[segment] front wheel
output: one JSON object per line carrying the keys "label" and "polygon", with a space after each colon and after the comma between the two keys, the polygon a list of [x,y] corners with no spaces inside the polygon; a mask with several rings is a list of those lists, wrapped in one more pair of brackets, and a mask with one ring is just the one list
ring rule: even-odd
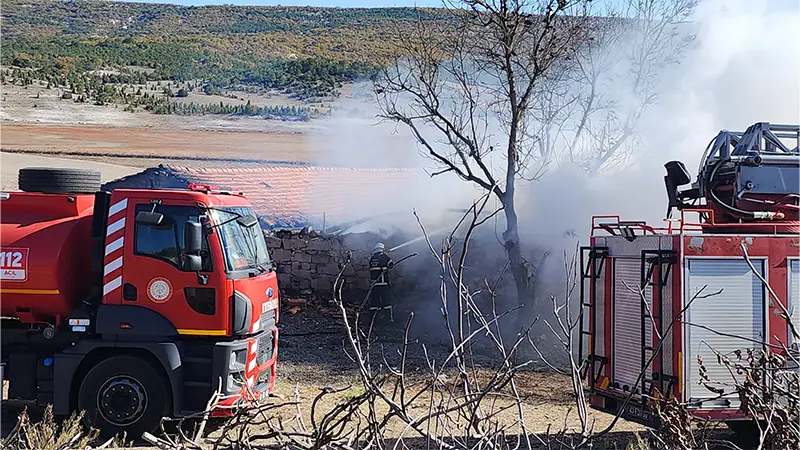
{"label": "front wheel", "polygon": [[140,438],[143,432],[152,432],[157,429],[163,416],[167,414],[169,405],[168,392],[164,380],[157,370],[144,360],[130,356],[115,356],[100,362],[88,372],[80,387],[78,398],[78,408],[87,412],[86,416],[106,437],[124,432],[131,438]]}
{"label": "front wheel", "polygon": [[726,423],[727,427],[735,434],[735,443],[743,448],[753,448],[757,447],[760,441],[760,432],[758,426],[754,420],[738,420],[736,421],[730,421]]}

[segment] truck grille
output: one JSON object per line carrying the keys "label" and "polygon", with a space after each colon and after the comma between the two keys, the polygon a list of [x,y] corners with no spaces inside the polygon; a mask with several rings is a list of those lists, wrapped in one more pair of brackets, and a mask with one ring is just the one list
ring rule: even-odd
{"label": "truck grille", "polygon": [[274,318],[275,320],[274,311],[269,311],[261,316],[260,321],[260,329],[262,332],[258,338],[258,351],[256,359],[258,365],[260,366],[269,361],[273,355],[274,347],[274,333],[272,329],[275,325]]}
{"label": "truck grille", "polygon": [[260,366],[267,362],[271,359],[273,352],[273,331],[269,330],[265,330],[262,334],[258,339],[258,343],[257,364]]}

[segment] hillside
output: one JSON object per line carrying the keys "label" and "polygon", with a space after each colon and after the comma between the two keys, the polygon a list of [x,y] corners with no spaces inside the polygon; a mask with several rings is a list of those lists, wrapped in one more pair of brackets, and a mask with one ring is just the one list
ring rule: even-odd
{"label": "hillside", "polygon": [[[170,5],[86,0],[72,1],[32,0],[9,0],[2,4],[3,53],[29,50],[73,57],[82,53],[108,57],[110,52],[92,47],[122,48],[126,58],[133,58],[129,46],[135,44],[146,52],[160,43],[166,52],[174,49],[169,46],[184,46],[206,56],[226,54],[242,60],[268,58],[301,58],[317,57],[348,61],[383,61],[392,55],[391,38],[396,28],[415,20],[443,20],[446,16],[441,10],[408,8],[347,9],[343,8],[220,6],[187,7]],[[66,48],[76,45],[80,50]]]}
{"label": "hillside", "polygon": [[[15,69],[4,71],[4,80],[23,86],[37,83],[51,87],[64,87],[81,101],[101,99],[96,103],[115,102],[136,107],[146,105],[150,111],[172,113],[174,109],[162,98],[156,106],[151,96],[132,102],[126,93],[118,89],[122,83],[136,92],[148,82],[170,81],[176,90],[194,88],[207,94],[222,93],[227,89],[274,91],[301,100],[336,98],[341,84],[373,77],[380,66],[395,57],[391,37],[399,29],[416,20],[444,20],[444,13],[434,9],[395,8],[362,9],[224,6],[186,7],[171,5],[96,1],[8,0],[2,4],[2,66]],[[225,107],[202,112],[231,113]],[[98,69],[114,75],[97,75]]]}
{"label": "hillside", "polygon": [[344,8],[237,6],[224,5],[188,7],[164,4],[152,4],[88,0],[66,1],[40,0],[4,0],[2,10],[4,34],[8,37],[23,35],[28,37],[37,36],[87,36],[196,35],[224,34],[285,33],[295,35],[318,34],[322,31],[337,34],[348,34],[365,31],[378,31],[386,26],[388,21],[424,19],[430,20],[443,18],[443,13],[435,8]]}

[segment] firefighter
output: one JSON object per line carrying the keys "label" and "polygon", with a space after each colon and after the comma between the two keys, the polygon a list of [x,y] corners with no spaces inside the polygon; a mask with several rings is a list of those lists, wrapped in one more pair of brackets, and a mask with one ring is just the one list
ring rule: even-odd
{"label": "firefighter", "polygon": [[384,244],[379,242],[375,245],[373,253],[369,261],[370,277],[372,288],[370,299],[370,311],[389,310],[391,319],[393,320],[392,306],[389,303],[389,298],[391,294],[391,288],[389,270],[393,267],[394,263],[388,253]]}

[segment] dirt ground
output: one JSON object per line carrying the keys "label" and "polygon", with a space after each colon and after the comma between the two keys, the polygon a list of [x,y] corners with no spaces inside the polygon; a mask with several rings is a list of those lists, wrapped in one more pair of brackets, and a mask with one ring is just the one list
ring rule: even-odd
{"label": "dirt ground", "polygon": [[[356,367],[348,355],[346,338],[341,319],[332,317],[330,311],[305,310],[295,314],[283,313],[280,328],[278,375],[273,402],[294,401],[296,389],[300,394],[303,414],[310,415],[310,403],[322,388],[344,389],[341,393],[325,398],[318,410],[325,412],[345,397],[363,392]],[[566,426],[570,431],[577,431],[579,426],[569,377],[552,372],[524,371],[517,376],[516,381],[521,394],[526,427],[533,433],[546,433],[548,429],[559,430]],[[398,321],[381,330],[373,343],[374,359],[394,363],[401,347],[402,322]],[[406,365],[410,381],[428,379],[427,361],[421,344],[410,347]],[[644,429],[630,422],[620,421],[615,428],[622,449],[633,434]],[[426,346],[428,358],[441,362],[449,355],[448,347],[430,341]],[[388,437],[417,437],[407,431],[405,423],[394,421],[387,425],[385,431]],[[595,422],[596,430],[607,426],[613,418],[605,414],[590,411],[590,420]],[[481,372],[492,373],[499,360],[482,357],[477,360]],[[415,414],[424,414],[427,410],[427,399],[423,396],[410,410]],[[515,408],[500,414],[504,422],[513,423],[517,417]],[[279,412],[280,416],[291,419],[295,410],[289,409]]]}
{"label": "dirt ground", "polygon": [[208,166],[260,165],[282,163],[299,163],[334,166],[383,167],[413,167],[421,162],[413,143],[407,135],[392,134],[390,130],[377,130],[369,120],[343,119],[339,121],[326,122],[325,126],[313,132],[289,131],[255,131],[244,128],[229,130],[214,127],[200,130],[160,127],[45,124],[24,124],[3,122],[0,128],[0,148],[6,152],[17,152],[75,158],[88,158],[110,163],[120,163],[133,166],[148,167],[162,163],[183,165]]}
{"label": "dirt ground", "polygon": [[213,159],[247,159],[269,161],[292,161],[305,162],[313,159],[307,144],[307,138],[303,135],[264,133],[243,131],[237,132],[152,129],[138,127],[123,127],[15,124],[3,124],[0,139],[3,150],[21,150],[45,153],[95,156],[158,159],[176,159],[202,157]]}

